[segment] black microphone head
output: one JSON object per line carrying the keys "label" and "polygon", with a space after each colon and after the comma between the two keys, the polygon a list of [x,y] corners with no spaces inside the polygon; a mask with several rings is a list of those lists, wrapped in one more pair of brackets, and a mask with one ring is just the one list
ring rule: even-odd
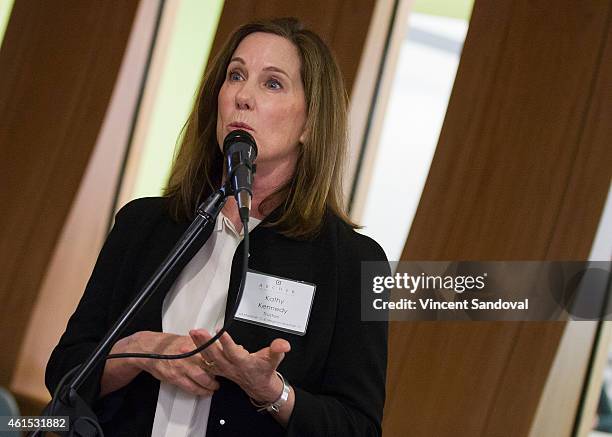
{"label": "black microphone head", "polygon": [[223,148],[224,156],[237,150],[231,150],[229,148],[237,149],[232,147],[232,146],[236,145],[238,150],[239,150],[246,146],[252,148],[252,160],[254,161],[256,157],[258,152],[256,143],[253,137],[247,132],[243,130],[240,129],[231,131],[225,138]]}

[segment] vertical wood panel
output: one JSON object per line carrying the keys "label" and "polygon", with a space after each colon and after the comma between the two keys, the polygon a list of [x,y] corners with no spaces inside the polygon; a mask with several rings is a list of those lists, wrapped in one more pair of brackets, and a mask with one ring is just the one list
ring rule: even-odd
{"label": "vertical wood panel", "polygon": [[[478,259],[555,259],[586,256],[592,235],[588,234],[580,255],[573,246],[564,253],[548,253],[556,237],[554,230],[574,168],[585,118],[591,104],[592,85],[600,62],[602,40],[609,30],[607,20],[610,3],[594,1],[579,4],[566,0],[544,8],[544,2],[498,0],[494,2],[476,2],[445,121],[425,189],[404,253],[413,259],[434,254],[451,259],[469,258]],[[605,195],[600,191],[587,196],[599,210],[590,212],[597,220]],[[460,186],[462,195],[454,195]]]}
{"label": "vertical wood panel", "polygon": [[[609,102],[611,57],[602,52],[610,31],[611,2],[500,0],[476,1],[442,132],[426,185],[401,259],[408,260],[544,260],[587,259],[612,175],[612,149],[609,144],[612,113]],[[391,324],[388,393],[384,426],[386,435],[473,436],[525,436],[529,433],[538,403],[566,324],[562,323],[419,322]]]}
{"label": "vertical wood panel", "polygon": [[[589,238],[583,238],[576,229],[592,229],[598,225],[596,215],[591,211],[599,209],[599,205],[606,202],[606,192],[600,188],[610,184],[612,157],[610,140],[612,136],[612,63],[612,7],[608,14],[608,26],[607,37],[602,42],[599,66],[592,81],[591,101],[584,115],[583,132],[578,143],[575,162],[554,234],[554,238],[550,249],[552,253],[584,253],[590,250]],[[544,434],[569,437],[574,420],[572,414],[558,419],[558,411],[575,411],[579,404],[579,397],[583,383],[590,386],[582,417],[580,436],[587,435],[587,430],[591,430],[603,379],[603,369],[606,365],[612,334],[609,322],[605,322],[596,357],[591,381],[585,381],[586,367],[583,362],[588,360],[593,340],[585,341],[580,339],[586,332],[596,330],[595,322],[573,322],[581,325],[572,329],[566,328],[566,333],[578,338],[567,353],[556,358],[554,367],[564,369],[550,375],[538,411],[531,436],[536,437]],[[612,255],[612,247],[607,247],[597,257],[593,260],[609,260]],[[597,237],[609,241],[610,235]]]}
{"label": "vertical wood panel", "polygon": [[[607,11],[607,24],[603,32],[604,37],[597,47],[600,53],[596,60],[597,66],[593,76],[586,75],[583,79],[590,85],[590,101],[585,111],[581,114],[582,118],[579,136],[571,170],[558,219],[555,225],[554,236],[549,249],[551,253],[559,253],[569,258],[579,254],[588,253],[591,248],[591,238],[584,238],[580,229],[589,230],[597,228],[599,216],[593,211],[600,211],[608,193],[604,187],[609,186],[612,172],[612,8],[612,2]],[[605,17],[605,11],[603,7],[601,12]],[[608,248],[610,254],[612,248]]]}
{"label": "vertical wood panel", "polygon": [[34,413],[38,414],[50,398],[44,383],[45,368],[51,352],[65,329],[67,320],[74,311],[82,295],[98,254],[108,232],[109,211],[113,210],[116,189],[132,127],[132,120],[137,106],[157,21],[161,2],[157,0],[148,0],[139,4],[128,43],[102,125],[79,187],[45,273],[24,337],[10,387],[12,392],[19,396],[22,406],[24,398],[42,404]]}
{"label": "vertical wood panel", "polygon": [[139,0],[101,2],[82,1],[41,2],[29,0],[16,0],[0,53],[0,185],[3,213],[0,217],[0,306],[2,310],[0,321],[0,384],[6,385],[10,380],[26,326],[44,274],[88,161],[107,107]]}

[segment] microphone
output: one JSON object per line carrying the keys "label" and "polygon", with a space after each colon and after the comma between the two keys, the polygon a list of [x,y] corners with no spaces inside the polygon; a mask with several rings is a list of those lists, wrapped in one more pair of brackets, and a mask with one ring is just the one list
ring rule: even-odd
{"label": "microphone", "polygon": [[227,165],[227,174],[238,205],[239,213],[241,219],[244,223],[248,222],[251,205],[253,176],[256,168],[254,162],[257,156],[257,148],[255,140],[248,132],[239,129],[229,133],[224,140],[223,149]]}

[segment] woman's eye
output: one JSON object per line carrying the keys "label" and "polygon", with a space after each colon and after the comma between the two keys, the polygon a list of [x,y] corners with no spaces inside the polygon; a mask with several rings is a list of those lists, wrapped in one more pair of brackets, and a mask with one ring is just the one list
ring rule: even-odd
{"label": "woman's eye", "polygon": [[281,83],[277,80],[275,79],[271,79],[266,82],[266,87],[270,89],[281,89],[282,87]]}
{"label": "woman's eye", "polygon": [[230,81],[238,81],[242,79],[242,77],[240,73],[236,71],[231,71],[230,73],[229,71],[228,77]]}

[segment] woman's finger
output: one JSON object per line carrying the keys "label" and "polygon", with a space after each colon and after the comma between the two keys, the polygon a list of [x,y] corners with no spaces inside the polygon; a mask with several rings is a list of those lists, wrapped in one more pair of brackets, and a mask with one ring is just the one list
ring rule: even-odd
{"label": "woman's finger", "polygon": [[[205,329],[194,329],[189,331],[190,336],[194,342],[198,347],[204,344],[214,337]],[[204,350],[208,350],[215,347],[223,349],[218,339]]]}
{"label": "woman's finger", "polygon": [[191,369],[187,376],[197,384],[202,387],[206,389],[211,391],[215,391],[219,389],[220,385],[216,379],[211,375],[201,368],[194,368],[196,369]]}
{"label": "woman's finger", "polygon": [[250,355],[248,351],[242,346],[236,344],[228,333],[225,331],[219,339],[219,340],[223,348],[223,351],[226,357],[231,361],[237,363],[243,360]]}
{"label": "woman's finger", "polygon": [[286,340],[278,338],[273,340],[269,348],[269,352],[270,362],[275,370],[284,358],[285,354],[291,350],[290,343]]}
{"label": "woman's finger", "polygon": [[[217,374],[217,370],[221,370],[228,365],[228,361],[223,352],[221,344],[217,341],[200,352],[200,357],[210,363],[214,363],[214,369],[210,369],[213,373]],[[213,337],[205,330],[191,330],[189,333],[194,343],[199,345],[203,344]],[[218,373],[222,375],[222,372]]]}

